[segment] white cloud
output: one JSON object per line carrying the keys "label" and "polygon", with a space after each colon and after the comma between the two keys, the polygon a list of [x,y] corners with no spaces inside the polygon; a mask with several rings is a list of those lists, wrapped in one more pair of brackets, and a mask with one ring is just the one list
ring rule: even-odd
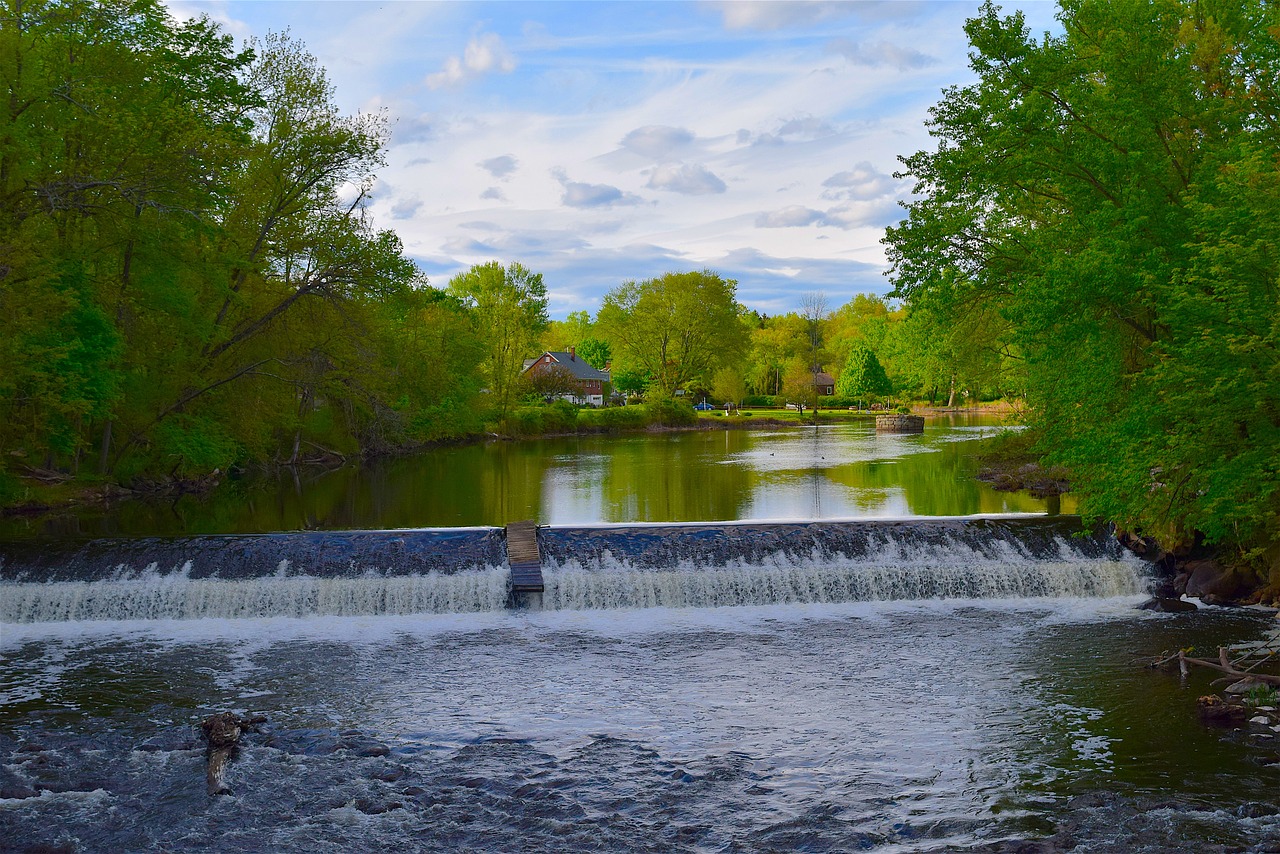
{"label": "white cloud", "polygon": [[652,189],[659,189],[689,195],[702,195],[724,193],[726,189],[725,183],[704,166],[697,164],[661,164],[650,171],[647,186]]}
{"label": "white cloud", "polygon": [[489,172],[494,178],[505,179],[515,172],[518,166],[518,161],[514,156],[508,155],[503,155],[482,161],[477,165]]}
{"label": "white cloud", "polygon": [[623,192],[615,186],[571,181],[562,168],[552,169],[553,174],[563,187],[562,203],[568,207],[586,208],[610,207],[616,205],[636,205],[642,200],[635,195]]}
{"label": "white cloud", "polygon": [[793,205],[772,212],[760,214],[756,219],[756,228],[778,228],[801,227],[816,224],[823,224],[826,218],[823,212],[798,205]]}
{"label": "white cloud", "polygon": [[[944,86],[968,81],[963,20],[978,4],[736,3],[699,16],[683,4],[666,6],[660,24],[642,4],[621,4],[605,15],[584,15],[578,5],[539,5],[537,25],[506,14],[478,24],[495,7],[463,3],[387,4],[388,12],[375,14],[379,4],[316,4],[317,13],[299,14],[300,5],[233,2],[215,4],[250,22],[257,34],[292,26],[330,71],[344,111],[384,106],[396,122],[387,164],[372,211],[383,227],[395,227],[410,254],[438,284],[475,263],[520,261],[546,276],[554,316],[599,305],[602,292],[624,281],[707,266],[739,281],[742,301],[769,312],[791,310],[805,290],[826,290],[835,302],[843,292],[886,291],[883,225],[902,216],[896,202],[910,187],[871,166],[932,145],[922,121]],[[364,33],[382,24],[385,34],[368,44],[351,45],[341,19],[358,7]],[[936,56],[933,66],[893,47],[907,46]],[[395,11],[421,10],[422,19],[402,25]],[[436,87],[421,85],[429,71]],[[483,92],[466,88],[482,80]]]}
{"label": "white cloud", "polygon": [[842,56],[852,64],[866,66],[891,66],[900,70],[917,69],[934,64],[938,60],[915,49],[900,46],[884,40],[873,43],[857,42],[844,38],[832,40],[827,47],[830,51]]}
{"label": "white cloud", "polygon": [[470,39],[462,56],[450,56],[445,60],[441,71],[428,75],[425,81],[427,87],[434,90],[457,85],[492,72],[511,73],[517,68],[515,58],[506,47],[500,36],[495,33],[480,33]]}
{"label": "white cloud", "polygon": [[903,183],[889,175],[877,171],[871,163],[864,161],[856,164],[852,170],[836,173],[823,181],[823,186],[829,189],[823,193],[823,198],[830,199],[868,200],[878,198],[901,191]]}
{"label": "white cloud", "polygon": [[717,4],[725,27],[730,30],[747,29],[771,31],[823,22],[847,16],[853,13],[853,4],[831,0],[753,0],[749,3],[742,0],[728,0]]}
{"label": "white cloud", "polygon": [[687,129],[660,125],[650,125],[630,131],[621,141],[622,147],[633,152],[655,160],[667,160],[690,145],[695,139],[695,135]]}
{"label": "white cloud", "polygon": [[390,209],[391,217],[398,219],[411,219],[423,206],[423,201],[415,197],[401,199],[395,202]]}
{"label": "white cloud", "polygon": [[826,212],[824,224],[847,230],[863,227],[883,228],[898,222],[905,216],[905,212],[896,199],[884,198],[870,201],[857,201],[831,208]]}

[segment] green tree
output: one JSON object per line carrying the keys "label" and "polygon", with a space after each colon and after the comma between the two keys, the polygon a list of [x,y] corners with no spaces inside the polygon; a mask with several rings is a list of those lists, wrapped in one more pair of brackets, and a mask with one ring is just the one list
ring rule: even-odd
{"label": "green tree", "polygon": [[716,397],[723,401],[739,405],[747,392],[747,384],[740,366],[736,365],[726,365],[715,372],[712,385],[712,390]]}
{"label": "green tree", "polygon": [[485,344],[486,354],[484,365],[485,376],[500,419],[506,417],[516,390],[524,359],[537,351],[540,336],[547,326],[547,293],[540,274],[534,274],[516,262],[504,268],[498,261],[474,266],[470,270],[452,278],[447,289],[472,309],[476,331]]}
{"label": "green tree", "polygon": [[[300,44],[284,36],[271,36],[241,51],[207,19],[175,23],[157,0],[94,2],[75,0],[0,2],[0,67],[6,90],[0,112],[0,355],[0,465],[38,465],[76,471],[85,451],[96,450],[100,468],[120,478],[199,475],[241,459],[294,461],[310,440],[347,452],[373,451],[433,434],[425,423],[476,391],[470,336],[448,335],[448,352],[425,350],[456,369],[456,384],[401,374],[398,366],[421,352],[407,328],[427,317],[447,331],[471,320],[462,304],[443,306],[402,251],[397,236],[372,228],[364,192],[381,161],[387,123],[381,114],[346,116],[336,109],[324,71]],[[456,418],[444,433],[466,429]]]}
{"label": "green tree", "polygon": [[892,387],[884,369],[874,352],[864,347],[858,347],[850,352],[836,385],[836,394],[842,397],[861,399],[869,397],[885,397],[891,392]]}
{"label": "green tree", "polygon": [[577,353],[579,357],[595,368],[602,370],[609,364],[612,358],[612,350],[607,342],[599,338],[592,336],[581,339],[577,345]]}
{"label": "green tree", "polygon": [[707,270],[699,272],[673,273],[641,282],[629,282],[608,293],[597,319],[613,349],[615,359],[624,372],[650,374],[652,390],[668,397],[695,380],[708,386],[716,368],[735,362],[746,349],[747,330],[739,320],[740,307],[735,300],[736,283]]}
{"label": "green tree", "polygon": [[1002,17],[990,3],[966,26],[977,83],[951,89],[930,114],[938,147],[903,159],[918,192],[905,223],[888,231],[887,243],[898,295],[948,306],[982,306],[1009,324],[1011,346],[1026,359],[1026,384],[1044,449],[1073,469],[1087,511],[1180,543],[1200,533],[1237,547],[1247,560],[1280,554],[1280,366],[1279,257],[1280,181],[1275,153],[1280,147],[1280,8],[1241,0],[1110,2],[1084,0],[1061,7],[1062,34],[1031,38],[1020,15]]}

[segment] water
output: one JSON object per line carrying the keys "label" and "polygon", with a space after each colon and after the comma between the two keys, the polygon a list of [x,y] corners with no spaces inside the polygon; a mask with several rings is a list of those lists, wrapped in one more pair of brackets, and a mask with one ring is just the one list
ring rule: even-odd
{"label": "water", "polygon": [[[0,851],[742,851],[1280,851],[1280,755],[1270,734],[1208,730],[1195,719],[1194,698],[1211,690],[1209,673],[1179,677],[1139,666],[1142,655],[1256,639],[1273,621],[1264,613],[1210,609],[1186,616],[1135,612],[1148,583],[1144,565],[1068,517],[887,518],[1049,510],[1043,501],[995,493],[971,480],[974,426],[959,425],[919,437],[878,437],[856,429],[634,437],[450,449],[428,459],[333,473],[341,488],[251,489],[172,505],[167,518],[141,504],[27,526],[0,554]],[[557,524],[540,532],[546,586],[540,611],[508,609],[508,571],[494,525],[522,517]],[[232,796],[207,795],[199,721],[225,709],[267,716],[227,770]],[[487,455],[493,468],[458,464],[451,453]],[[664,523],[725,518],[749,521],[683,526]],[[415,530],[339,531],[349,519],[361,526]],[[618,527],[591,523],[639,520],[664,524]],[[254,531],[322,529],[258,536]]]}
{"label": "water", "polygon": [[1014,513],[1074,512],[1073,498],[1038,499],[1024,494],[998,492],[975,480],[974,441],[999,429],[998,418],[978,416],[931,417],[924,435],[877,434],[871,423],[761,431],[733,430],[544,439],[438,448],[422,454],[328,471],[299,470],[268,477],[244,475],[209,494],[120,503],[108,509],[85,506],[47,516],[0,518],[0,540],[35,537],[60,540],[90,537],[252,533],[282,531],[497,526],[524,519],[557,525],[647,522],[712,522],[727,520],[874,518]]}
{"label": "water", "polygon": [[[491,613],[487,614],[31,624],[5,627],[0,733],[0,846],[63,845],[78,851],[592,850],[597,851],[995,851],[1015,840],[1048,839],[1086,851],[1267,850],[1280,836],[1277,767],[1258,764],[1261,753],[1198,725],[1189,707],[1209,677],[1194,673],[1190,683],[1133,665],[1133,653],[1252,636],[1264,618],[1249,614],[1153,616],[1131,610],[1136,596]],[[224,708],[265,713],[270,721],[229,767],[230,797],[208,797],[195,722]]]}

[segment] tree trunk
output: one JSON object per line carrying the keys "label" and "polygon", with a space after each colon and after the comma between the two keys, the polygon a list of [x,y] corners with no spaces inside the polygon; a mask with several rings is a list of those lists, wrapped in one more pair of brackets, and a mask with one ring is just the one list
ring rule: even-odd
{"label": "tree trunk", "polygon": [[104,424],[98,463],[98,473],[102,475],[109,474],[110,470],[109,456],[112,438],[113,424],[113,419],[108,418]]}

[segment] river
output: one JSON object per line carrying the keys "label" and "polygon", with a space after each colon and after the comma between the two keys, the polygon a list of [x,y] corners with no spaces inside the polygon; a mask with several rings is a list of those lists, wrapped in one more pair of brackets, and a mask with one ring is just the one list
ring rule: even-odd
{"label": "river", "polygon": [[1001,430],[999,419],[984,415],[958,414],[931,419],[925,435],[878,434],[871,422],[778,430],[717,430],[498,441],[440,448],[414,456],[328,470],[304,470],[234,477],[213,493],[149,501],[130,501],[108,508],[83,507],[52,516],[0,518],[0,540],[35,537],[66,539],[101,536],[133,536],[501,525],[526,518],[557,525],[603,523],[852,518],[1016,513],[1075,512],[1072,497],[1037,499],[1025,494],[999,492],[974,479],[973,441]]}
{"label": "river", "polygon": [[[703,470],[729,469],[741,488],[704,500],[681,493],[667,507],[738,508],[737,524],[571,529],[591,522],[667,522],[652,500],[617,501],[606,482],[622,467],[540,455],[539,489],[475,508],[547,521],[544,610],[507,610],[504,567],[486,561],[429,573],[355,554],[347,571],[309,565],[315,546],[301,535],[252,540],[298,553],[252,572],[232,572],[218,562],[229,540],[197,537],[190,516],[177,529],[101,517],[82,523],[98,532],[184,535],[161,562],[128,551],[135,538],[94,548],[128,557],[40,577],[0,565],[0,850],[135,851],[794,851],[1276,851],[1280,834],[1280,757],[1265,739],[1202,727],[1193,708],[1212,676],[1145,670],[1138,659],[1168,649],[1253,640],[1273,621],[1265,613],[1217,608],[1173,616],[1134,611],[1147,583],[1145,565],[1100,538],[1071,535],[1072,519],[989,517],[1029,507],[965,480],[966,424],[920,441],[869,439],[856,431],[806,434],[653,438],[698,458],[698,442],[726,442],[731,450]],[[232,796],[207,795],[198,721],[226,709],[267,716],[227,770]],[[838,518],[803,548],[805,525],[767,526],[759,518]],[[946,486],[951,499],[925,499],[910,477]],[[942,471],[893,480],[930,457]],[[379,520],[415,511],[390,509],[404,493],[392,491]],[[970,516],[985,519],[892,521],[881,517]],[[453,522],[501,524],[466,509]],[[440,533],[483,545],[487,531]],[[349,543],[411,534],[333,536]],[[66,548],[71,538],[28,541]],[[366,507],[354,497],[327,506]]]}

